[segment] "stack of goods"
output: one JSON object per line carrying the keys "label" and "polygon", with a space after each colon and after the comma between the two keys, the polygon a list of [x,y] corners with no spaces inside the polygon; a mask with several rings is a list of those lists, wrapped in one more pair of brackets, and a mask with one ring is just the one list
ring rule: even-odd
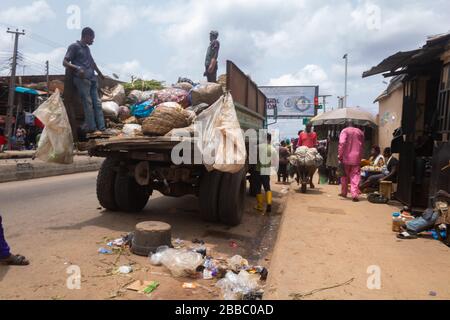
{"label": "stack of goods", "polygon": [[315,148],[310,148],[302,146],[303,147],[299,147],[296,151],[295,154],[289,157],[290,164],[293,166],[298,166],[317,167],[321,166],[323,163],[323,158]]}
{"label": "stack of goods", "polygon": [[153,81],[140,82],[135,84],[118,85],[111,89],[102,90],[102,108],[110,128],[123,128],[119,136],[132,137],[145,135],[156,136],[166,135],[174,129],[185,128],[191,126],[196,117],[216,102],[223,94],[224,90],[220,84],[210,83],[197,84],[186,78],[179,78],[178,83],[164,89],[161,82]]}

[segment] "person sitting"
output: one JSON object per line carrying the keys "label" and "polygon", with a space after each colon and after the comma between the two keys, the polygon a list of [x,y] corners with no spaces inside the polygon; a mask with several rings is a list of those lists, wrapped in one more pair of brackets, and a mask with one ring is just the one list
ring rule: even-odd
{"label": "person sitting", "polygon": [[382,168],[380,174],[371,175],[365,182],[360,185],[362,190],[369,187],[374,187],[374,188],[378,187],[381,181],[390,181],[396,183],[397,179],[398,166],[399,162],[392,154],[391,148],[386,148],[383,153],[384,159],[388,159],[386,163]]}

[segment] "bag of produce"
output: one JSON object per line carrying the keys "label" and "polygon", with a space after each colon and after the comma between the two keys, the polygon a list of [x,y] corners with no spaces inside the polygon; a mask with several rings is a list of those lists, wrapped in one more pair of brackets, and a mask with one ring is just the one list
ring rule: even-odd
{"label": "bag of produce", "polygon": [[125,98],[126,98],[125,94],[125,90],[123,86],[119,84],[114,87],[115,88],[109,89],[102,89],[103,94],[102,101],[103,102],[113,101],[119,105],[121,105],[125,103]]}
{"label": "bag of produce", "polygon": [[107,116],[113,117],[117,118],[119,114],[119,110],[120,108],[118,104],[116,102],[112,101],[102,102],[102,109],[106,117]]}
{"label": "bag of produce", "polygon": [[197,86],[192,89],[190,93],[190,97],[191,105],[197,105],[203,103],[210,105],[214,104],[223,94],[223,90],[221,85],[216,83],[205,83]]}
{"label": "bag of produce", "polygon": [[191,125],[193,120],[192,113],[187,111],[180,107],[176,107],[158,106],[152,114],[152,115],[144,120],[142,127],[143,133],[150,136],[163,136],[165,135],[174,129],[179,128],[183,128],[187,127]]}
{"label": "bag of produce", "polygon": [[189,106],[188,93],[188,92],[182,89],[174,88],[165,88],[167,89],[160,90],[156,92],[154,96],[155,100],[155,105],[158,105],[162,103],[169,102],[175,102],[179,104],[184,108],[186,108]]}

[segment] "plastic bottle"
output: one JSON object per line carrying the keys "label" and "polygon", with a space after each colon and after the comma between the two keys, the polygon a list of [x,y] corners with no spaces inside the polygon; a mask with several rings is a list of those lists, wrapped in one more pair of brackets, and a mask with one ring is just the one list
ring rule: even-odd
{"label": "plastic bottle", "polygon": [[398,212],[397,212],[392,215],[393,219],[393,224],[392,228],[393,232],[397,232],[397,233],[401,232],[401,226],[403,225],[403,221],[400,213]]}

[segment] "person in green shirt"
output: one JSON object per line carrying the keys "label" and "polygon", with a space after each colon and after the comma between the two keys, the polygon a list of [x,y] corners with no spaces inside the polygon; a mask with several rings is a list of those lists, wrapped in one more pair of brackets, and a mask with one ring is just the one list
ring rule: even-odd
{"label": "person in green shirt", "polygon": [[271,145],[272,139],[271,134],[267,134],[267,142],[258,145],[258,163],[256,169],[258,176],[257,180],[258,182],[257,189],[259,192],[256,197],[257,199],[257,205],[255,209],[260,212],[264,212],[264,196],[262,193],[262,188],[264,188],[266,199],[267,209],[266,207],[266,212],[269,213],[272,211],[272,202],[273,194],[272,194],[270,181],[272,172],[272,168],[278,166],[278,151]]}

